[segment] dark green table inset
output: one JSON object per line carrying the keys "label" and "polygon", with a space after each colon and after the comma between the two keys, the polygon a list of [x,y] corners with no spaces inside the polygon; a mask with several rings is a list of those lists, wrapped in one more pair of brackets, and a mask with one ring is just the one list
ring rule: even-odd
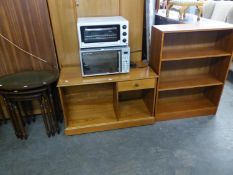
{"label": "dark green table inset", "polygon": [[24,90],[37,88],[51,84],[57,81],[57,80],[59,76],[59,72],[57,71],[26,71],[28,72],[23,72],[15,74],[8,75],[6,76],[0,77],[0,89],[3,90],[11,91],[20,90]]}
{"label": "dark green table inset", "polygon": [[12,124],[15,131],[16,137],[23,139],[27,139],[28,135],[25,127],[28,122],[29,125],[28,118],[32,116],[28,113],[28,103],[33,102],[31,101],[36,100],[39,102],[46,130],[48,136],[54,136],[56,132],[59,133],[60,131],[58,124],[58,121],[62,121],[62,117],[61,113],[59,100],[55,83],[57,82],[59,75],[59,71],[26,71],[28,72],[23,72],[0,77],[0,93],[3,97],[5,103],[11,117]]}

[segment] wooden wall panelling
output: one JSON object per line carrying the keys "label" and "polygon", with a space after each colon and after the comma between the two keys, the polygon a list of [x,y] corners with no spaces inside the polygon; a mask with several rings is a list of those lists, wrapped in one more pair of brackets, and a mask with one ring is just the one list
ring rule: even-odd
{"label": "wooden wall panelling", "polygon": [[[129,39],[129,44],[132,53],[137,52],[138,55],[142,51],[143,29],[144,13],[144,4],[145,0],[120,0],[120,16],[122,16],[129,20],[129,30],[130,34]],[[131,61],[138,61],[138,56],[137,56],[135,60],[133,56],[132,58]],[[143,55],[139,56],[142,57],[142,56]]]}
{"label": "wooden wall panelling", "polygon": [[[46,0],[35,0],[31,1],[25,0],[0,0],[0,33],[25,50],[30,52],[46,60],[49,63],[47,64],[37,60],[17,49],[13,46],[0,37],[0,76],[2,75],[9,74],[21,71],[30,70],[53,69],[57,66],[57,62],[55,49],[49,16],[49,14]],[[49,66],[49,64],[53,66]]]}
{"label": "wooden wall panelling", "polygon": [[119,16],[119,0],[78,0],[79,4],[77,6],[77,11],[78,17],[87,17],[104,16]]}
{"label": "wooden wall panelling", "polygon": [[77,18],[75,0],[48,0],[48,4],[51,18],[54,35],[57,51],[60,68],[61,67],[73,65],[79,65],[80,63],[79,58],[79,54],[78,49],[79,49],[77,37],[76,16]]}
{"label": "wooden wall panelling", "polygon": [[[27,51],[46,60],[49,63],[45,63],[38,60],[19,50],[15,47],[2,38],[0,36],[0,76],[14,73],[22,71],[32,70],[57,69],[57,59],[52,30],[50,21],[48,8],[46,0],[35,0],[31,1],[25,0],[0,0],[0,33],[17,45]],[[34,114],[40,114],[39,106],[33,103],[35,109]],[[4,106],[2,102],[0,104]]]}
{"label": "wooden wall panelling", "polygon": [[136,62],[140,62],[142,59],[142,51],[137,51],[135,52],[131,52],[131,53],[130,57],[131,61]]}

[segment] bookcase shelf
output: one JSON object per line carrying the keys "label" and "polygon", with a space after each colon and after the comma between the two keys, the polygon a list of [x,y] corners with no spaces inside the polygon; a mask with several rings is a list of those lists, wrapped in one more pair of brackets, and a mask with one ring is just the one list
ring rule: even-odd
{"label": "bookcase shelf", "polygon": [[181,76],[177,78],[173,78],[164,80],[161,80],[159,86],[158,90],[161,91],[173,90],[180,89],[185,89],[199,87],[205,87],[218,85],[222,85],[223,83],[216,78],[209,74],[201,74],[197,75],[188,75]]}
{"label": "bookcase shelf", "polygon": [[178,48],[174,47],[170,49],[168,49],[163,51],[163,54],[162,61],[174,61],[179,60],[196,59],[200,59],[207,58],[218,57],[231,56],[231,53],[225,51],[220,48],[214,47],[206,47],[200,48],[202,47],[192,48]]}
{"label": "bookcase shelf", "polygon": [[[189,93],[189,91],[175,91],[171,92],[174,94],[164,95],[163,93],[165,92],[159,94],[158,104],[157,109],[156,119],[161,121],[163,120],[167,120],[177,118],[183,118],[197,116],[202,116],[203,114],[207,115],[211,115],[216,112],[217,108],[217,105],[213,103],[210,99],[203,94],[201,93],[196,93],[192,89]],[[194,92],[191,95],[190,92]]]}
{"label": "bookcase shelf", "polygon": [[192,88],[199,87],[205,87],[210,86],[221,85],[224,83],[227,72],[228,71],[226,67],[229,63],[230,59],[230,57],[224,57],[218,58],[214,57],[216,58],[211,58],[183,60],[168,62],[162,62],[160,73],[159,85],[158,90],[161,91],[180,89]]}
{"label": "bookcase shelf", "polygon": [[150,61],[150,65],[159,76],[155,113],[156,121],[176,119],[189,117],[211,115],[215,115],[217,110],[224,85],[227,76],[229,65],[231,61],[233,46],[233,25],[226,25],[215,28],[202,27],[202,25],[189,25],[183,28],[179,25],[166,25],[166,26],[161,25],[152,27],[152,52]]}

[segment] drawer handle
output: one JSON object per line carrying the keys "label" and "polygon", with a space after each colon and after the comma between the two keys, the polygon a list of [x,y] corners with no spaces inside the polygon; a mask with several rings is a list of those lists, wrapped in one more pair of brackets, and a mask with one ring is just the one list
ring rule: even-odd
{"label": "drawer handle", "polygon": [[135,82],[134,87],[139,87],[139,85],[140,84],[136,83]]}

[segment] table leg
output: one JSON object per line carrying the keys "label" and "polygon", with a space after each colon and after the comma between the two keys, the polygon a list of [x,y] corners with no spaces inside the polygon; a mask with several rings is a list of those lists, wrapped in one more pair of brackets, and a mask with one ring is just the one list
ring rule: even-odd
{"label": "table leg", "polygon": [[197,19],[199,22],[202,15],[203,11],[203,6],[196,5],[198,6],[196,6],[198,11],[198,17]]}
{"label": "table leg", "polygon": [[[61,119],[58,109],[59,111],[59,107],[57,106],[58,104],[55,105],[52,92],[51,91],[49,87],[49,93],[48,91],[49,95],[48,93],[49,99],[49,104],[51,105],[49,105],[51,109],[53,118],[54,125],[56,129],[56,131],[59,135],[60,132],[60,129],[58,123],[58,121],[61,121]],[[55,107],[56,106],[58,107]]]}
{"label": "table leg", "polygon": [[54,118],[54,115],[51,105],[49,101],[48,96],[46,93],[44,96],[46,108],[48,118],[52,132],[52,136],[55,136],[56,130],[56,126],[55,122],[56,124],[56,118],[54,121],[55,116]]}
{"label": "table leg", "polygon": [[45,128],[46,130],[46,132],[49,138],[51,136],[51,132],[49,126],[46,114],[44,101],[43,96],[42,96],[40,100],[40,105],[43,119]]}
{"label": "table leg", "polygon": [[31,122],[31,121],[35,122],[36,119],[33,113],[33,111],[32,102],[30,101],[23,101],[22,103],[23,111],[25,115],[25,118],[28,124],[32,123]]}
{"label": "table leg", "polygon": [[17,120],[17,122],[20,128],[21,138],[23,139],[27,139],[28,137],[27,132],[26,132],[23,120],[23,118],[20,111],[19,107],[17,106],[17,102],[14,102],[12,103],[13,105],[14,110],[13,110]]}
{"label": "table leg", "polygon": [[168,4],[166,12],[166,17],[169,17],[170,10],[173,6],[173,4]]}
{"label": "table leg", "polygon": [[185,16],[185,12],[187,8],[187,6],[182,6],[179,11],[179,20],[183,20]]}
{"label": "table leg", "polygon": [[52,102],[52,103],[54,106],[54,108],[56,115],[57,120],[61,123],[63,122],[63,117],[62,112],[61,108],[62,109],[59,96],[58,90],[56,88],[52,88],[52,90],[50,86],[48,90],[49,90],[49,91]]}
{"label": "table leg", "polygon": [[11,122],[15,132],[15,134],[17,138],[21,138],[20,129],[17,123],[16,117],[13,111],[14,111],[14,110],[13,106],[9,100],[6,100],[4,97],[4,102],[7,108],[7,110],[10,115]]}
{"label": "table leg", "polygon": [[2,119],[1,121],[0,119],[0,124],[1,124],[3,119],[4,122],[5,120],[4,113],[2,107],[0,105],[0,117],[1,115]]}

